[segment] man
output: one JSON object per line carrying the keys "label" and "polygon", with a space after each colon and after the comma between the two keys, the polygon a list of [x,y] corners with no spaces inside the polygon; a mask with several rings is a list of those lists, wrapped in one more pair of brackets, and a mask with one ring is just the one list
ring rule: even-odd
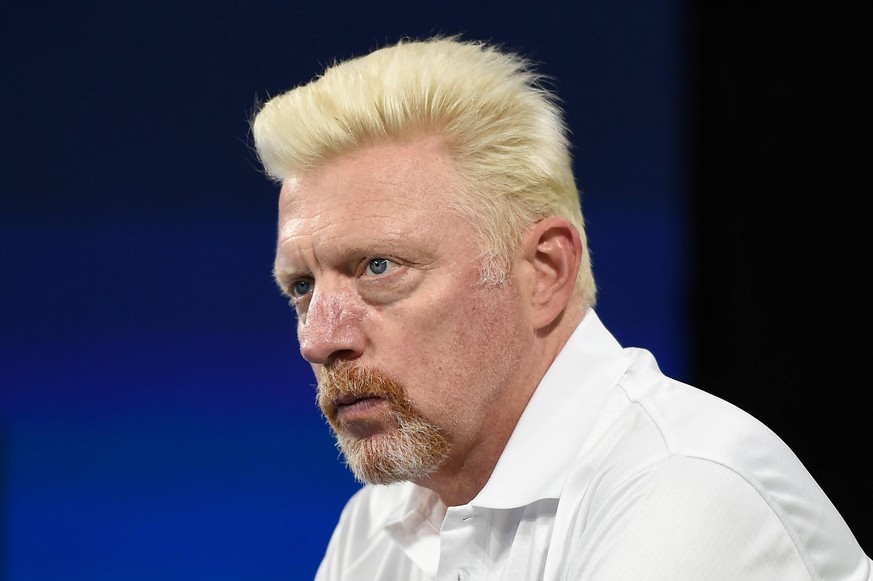
{"label": "man", "polygon": [[621,348],[594,312],[596,293],[562,111],[525,59],[486,44],[434,37],[423,42],[403,42],[328,68],[320,78],[266,102],[253,121],[254,143],[267,172],[281,184],[275,277],[297,313],[300,349],[318,377],[318,401],[355,476],[365,484],[345,508],[317,574],[318,580],[504,579],[508,580],[703,579],[871,579],[871,563],[836,510],[792,452],[764,426],[730,404],[662,375],[647,350]]}

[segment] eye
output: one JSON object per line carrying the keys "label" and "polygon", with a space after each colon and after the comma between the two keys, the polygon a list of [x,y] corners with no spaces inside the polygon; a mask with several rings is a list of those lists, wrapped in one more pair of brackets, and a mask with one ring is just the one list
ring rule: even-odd
{"label": "eye", "polygon": [[290,291],[292,298],[298,298],[304,296],[312,291],[315,283],[310,279],[298,279],[291,284]]}
{"label": "eye", "polygon": [[394,262],[385,258],[374,258],[367,263],[366,272],[373,275],[381,275],[386,273],[394,264]]}

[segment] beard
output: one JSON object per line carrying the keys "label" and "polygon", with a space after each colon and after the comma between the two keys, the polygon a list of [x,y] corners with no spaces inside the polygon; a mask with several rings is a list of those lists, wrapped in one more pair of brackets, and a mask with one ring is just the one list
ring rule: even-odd
{"label": "beard", "polygon": [[[403,386],[385,373],[375,369],[361,367],[348,362],[341,362],[321,369],[318,378],[318,404],[330,426],[348,466],[360,483],[387,484],[404,481],[417,481],[428,477],[442,465],[448,456],[449,442],[443,431],[423,417],[412,405]],[[338,413],[337,399],[373,397],[381,398],[388,407],[390,414],[388,421],[365,423],[366,433],[362,433],[360,422],[353,427],[343,422]]]}

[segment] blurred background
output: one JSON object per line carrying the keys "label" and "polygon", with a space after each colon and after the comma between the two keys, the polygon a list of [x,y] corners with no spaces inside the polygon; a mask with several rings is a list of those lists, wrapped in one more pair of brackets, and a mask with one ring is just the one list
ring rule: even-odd
{"label": "blurred background", "polygon": [[248,122],[258,103],[314,76],[332,59],[355,56],[403,37],[444,33],[499,42],[541,63],[565,103],[601,296],[598,312],[623,345],[649,347],[667,373],[740,405],[768,424],[794,449],[835,503],[869,555],[873,550],[869,486],[870,438],[863,269],[870,266],[866,235],[867,98],[860,88],[861,34],[870,6],[858,3],[762,2],[752,8],[677,1],[511,1],[340,3],[195,1],[66,2],[9,0],[2,5],[4,151],[0,227],[0,574],[5,581],[156,579],[312,579],[343,502],[358,487],[344,467],[314,403],[313,379],[298,354],[292,315],[271,281],[277,188],[265,179],[251,150]]}

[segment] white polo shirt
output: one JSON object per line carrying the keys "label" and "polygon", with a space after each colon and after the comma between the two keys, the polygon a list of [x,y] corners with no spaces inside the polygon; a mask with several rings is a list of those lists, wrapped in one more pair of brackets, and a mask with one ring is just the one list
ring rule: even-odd
{"label": "white polo shirt", "polygon": [[484,489],[468,504],[447,509],[433,492],[410,483],[363,487],[346,505],[316,576],[317,581],[438,580],[589,581],[812,580],[869,581],[873,567],[835,507],[786,445],[761,423],[729,403],[662,375],[649,351],[622,348],[591,309],[538,386]]}

